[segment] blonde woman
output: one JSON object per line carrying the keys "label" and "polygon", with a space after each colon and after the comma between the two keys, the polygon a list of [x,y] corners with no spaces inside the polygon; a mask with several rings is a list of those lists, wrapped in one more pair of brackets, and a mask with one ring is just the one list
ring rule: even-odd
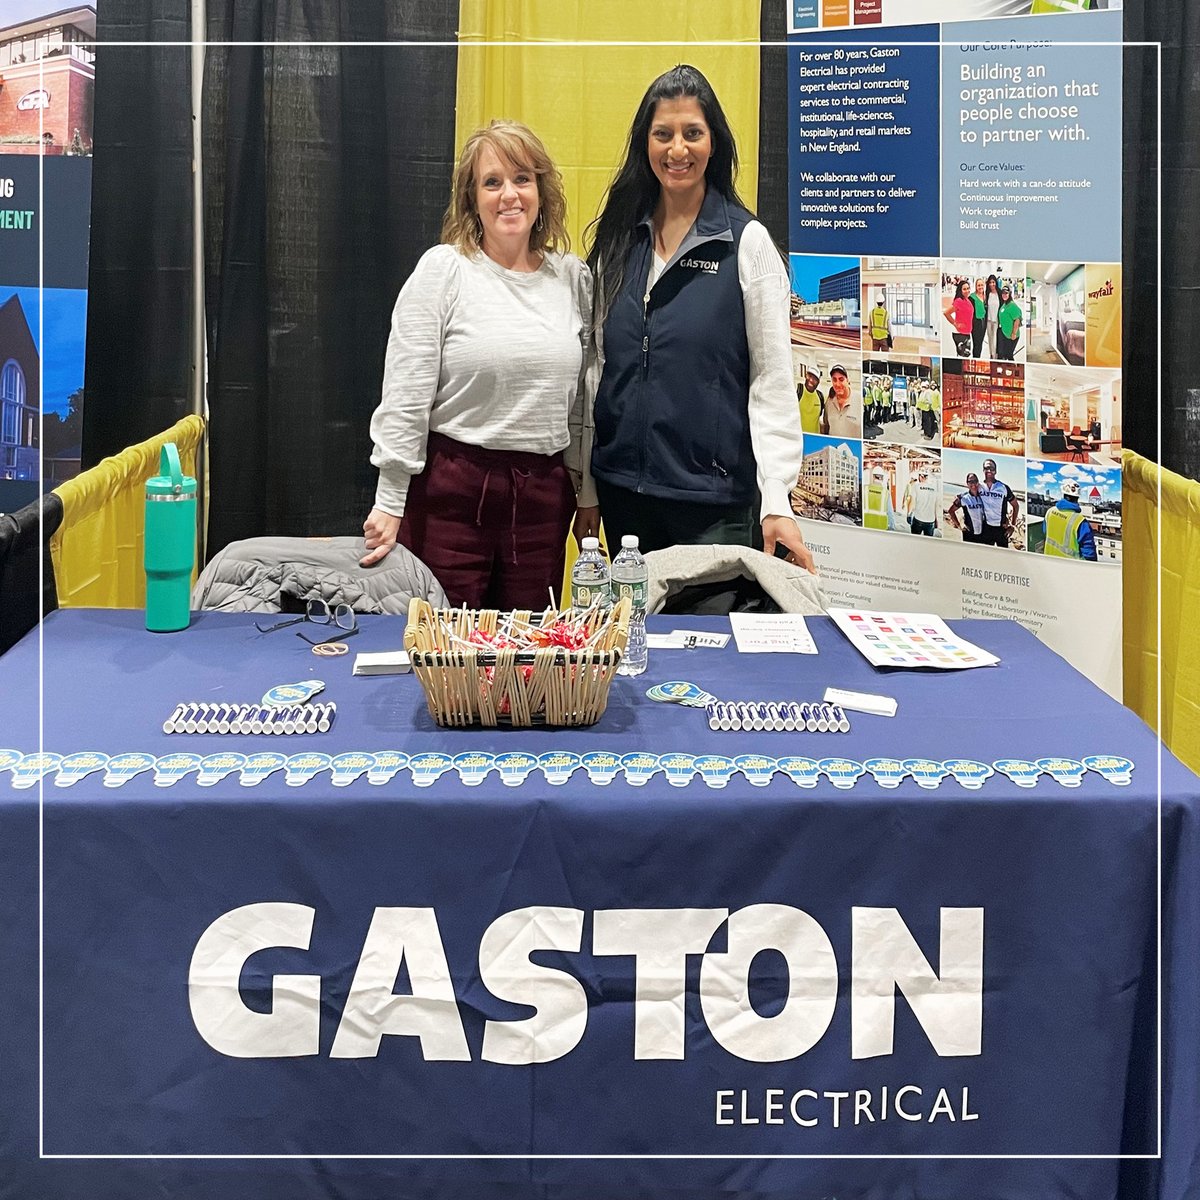
{"label": "blonde woman", "polygon": [[495,120],[467,138],[457,165],[440,244],[425,253],[396,299],[386,357],[381,401],[371,420],[372,464],[380,470],[375,505],[364,523],[366,566],[381,560],[399,542],[430,566],[453,604],[503,608],[544,608],[548,586],[560,587],[566,538],[576,507],[576,486],[563,455],[580,462],[581,381],[592,293],[587,267],[569,251],[562,180],[542,143],[524,124]]}

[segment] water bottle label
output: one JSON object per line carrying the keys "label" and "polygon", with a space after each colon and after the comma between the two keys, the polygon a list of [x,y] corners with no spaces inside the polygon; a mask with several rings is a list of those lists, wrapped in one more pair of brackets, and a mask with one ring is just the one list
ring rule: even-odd
{"label": "water bottle label", "polygon": [[635,582],[627,583],[623,582],[617,584],[614,580],[615,594],[614,599],[619,600],[626,597],[630,598],[631,610],[645,609],[647,587],[646,580]]}
{"label": "water bottle label", "polygon": [[591,588],[583,585],[575,584],[573,590],[573,606],[576,608],[586,608],[590,606],[594,597],[593,592]]}

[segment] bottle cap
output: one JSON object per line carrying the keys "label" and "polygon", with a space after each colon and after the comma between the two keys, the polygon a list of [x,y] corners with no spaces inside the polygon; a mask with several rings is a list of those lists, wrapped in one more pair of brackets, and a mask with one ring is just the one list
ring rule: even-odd
{"label": "bottle cap", "polygon": [[621,543],[623,549],[636,549],[639,545],[639,539],[637,535],[627,534],[622,536]]}
{"label": "bottle cap", "polygon": [[583,538],[580,544],[583,551],[595,550],[599,550],[599,537],[589,536]]}

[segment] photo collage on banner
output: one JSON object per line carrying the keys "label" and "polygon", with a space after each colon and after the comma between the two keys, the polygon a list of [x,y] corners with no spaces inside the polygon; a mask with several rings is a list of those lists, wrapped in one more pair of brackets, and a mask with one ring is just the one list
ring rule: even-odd
{"label": "photo collage on banner", "polygon": [[82,5],[67,9],[52,0],[7,0],[0,8],[0,241],[0,511],[14,511],[79,472],[81,452],[94,97],[96,6]]}
{"label": "photo collage on banner", "polygon": [[[804,458],[791,503],[806,527],[827,592],[840,604],[936,608],[946,616],[1001,616],[1019,619],[1108,691],[1120,694],[1120,664],[1103,633],[1119,644],[1121,584],[1122,535],[1120,466],[1122,438],[1120,208],[1120,146],[1121,12],[1095,1],[793,0],[789,56],[791,342]],[[906,535],[909,540],[855,538],[855,531]]]}

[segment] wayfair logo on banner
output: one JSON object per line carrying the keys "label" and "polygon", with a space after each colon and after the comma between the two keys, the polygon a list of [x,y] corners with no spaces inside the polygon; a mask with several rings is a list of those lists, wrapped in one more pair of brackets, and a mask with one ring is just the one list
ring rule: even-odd
{"label": "wayfair logo on banner", "polygon": [[[798,1058],[819,1043],[832,1021],[840,982],[834,949],[823,928],[810,914],[785,904],[759,904],[731,912],[726,908],[597,910],[593,913],[592,956],[631,956],[635,962],[634,1060],[683,1060],[687,1054],[685,1015],[687,956],[701,956],[699,987],[703,1017],[714,1039],[732,1056],[751,1062],[780,1062]],[[941,908],[939,970],[935,973],[896,908],[854,907],[851,911],[851,1058],[862,1059],[892,1054],[897,988],[902,994],[938,1056],[972,1056],[981,1054],[983,977],[983,908]],[[279,946],[308,951],[316,909],[296,903],[270,902],[243,906],[219,916],[202,934],[192,956],[188,980],[191,1017],[202,1038],[217,1052],[240,1059],[319,1055],[322,978],[318,974],[273,976],[270,1012],[247,1007],[238,987],[249,956]],[[376,907],[330,1052],[332,1058],[376,1057],[384,1036],[417,1037],[426,1061],[469,1061],[471,1057],[434,908]],[[586,1035],[588,996],[576,975],[531,961],[534,951],[581,952],[585,912],[576,908],[532,906],[501,914],[485,931],[478,949],[479,977],[495,998],[536,1010],[530,1018],[486,1022],[480,1058],[489,1062],[524,1065],[554,1061],[572,1052]],[[788,995],[778,1013],[761,1017],[751,1004],[749,974],[755,955],[768,950],[780,953],[788,963]],[[412,990],[400,995],[393,991],[402,963],[407,969]],[[711,952],[708,945],[724,926],[727,949]]]}

